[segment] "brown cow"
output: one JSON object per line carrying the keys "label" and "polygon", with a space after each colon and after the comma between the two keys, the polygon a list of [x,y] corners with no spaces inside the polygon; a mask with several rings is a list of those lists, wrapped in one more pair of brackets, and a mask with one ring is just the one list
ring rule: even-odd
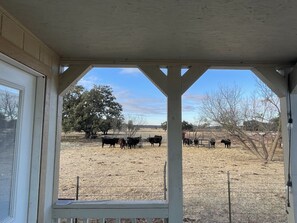
{"label": "brown cow", "polygon": [[120,146],[121,149],[125,149],[126,145],[127,144],[125,139],[124,138],[120,138],[118,142]]}

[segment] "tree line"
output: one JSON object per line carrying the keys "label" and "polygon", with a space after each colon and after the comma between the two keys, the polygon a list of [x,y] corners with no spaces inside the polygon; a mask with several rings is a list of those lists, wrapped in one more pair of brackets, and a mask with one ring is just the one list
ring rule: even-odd
{"label": "tree line", "polygon": [[[189,131],[193,131],[195,127],[206,128],[215,125],[219,126],[224,129],[241,143],[245,149],[247,149],[261,159],[267,161],[272,160],[277,147],[280,143],[281,139],[280,106],[279,99],[264,83],[258,82],[257,92],[249,97],[245,96],[239,87],[219,87],[217,91],[206,94],[201,106],[202,115],[201,122],[196,126],[186,121],[182,121],[182,130]],[[118,131],[126,129],[127,136],[133,136],[139,129],[131,119],[125,124],[124,121],[122,105],[117,102],[110,86],[95,86],[89,91],[78,85],[72,88],[64,97],[62,123],[64,132],[75,131],[84,131],[87,139],[101,132],[106,135],[109,130]],[[167,131],[167,121],[161,123],[161,128]]]}

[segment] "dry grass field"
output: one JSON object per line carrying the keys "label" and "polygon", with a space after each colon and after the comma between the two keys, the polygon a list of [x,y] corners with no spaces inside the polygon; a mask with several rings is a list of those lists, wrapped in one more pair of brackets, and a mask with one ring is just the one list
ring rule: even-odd
{"label": "dry grass field", "polygon": [[[278,148],[274,162],[264,163],[242,148],[236,141],[232,140],[232,149],[226,149],[220,142],[223,133],[213,133],[209,132],[204,134],[204,137],[215,137],[217,142],[215,150],[203,147],[183,146],[183,179],[184,201],[184,222],[222,223],[229,222],[228,213],[231,206],[232,222],[244,223],[286,222],[285,205],[285,190],[283,159],[282,150]],[[134,149],[120,149],[119,145],[111,149],[107,144],[102,149],[100,139],[90,140],[84,140],[82,134],[72,134],[62,137],[60,160],[59,198],[75,198],[77,178],[79,175],[79,200],[107,200],[111,199],[122,200],[140,200],[144,199],[151,200],[164,200],[164,166],[167,159],[167,143],[166,132],[160,129],[143,129],[137,133],[144,138],[155,135],[163,135],[163,142],[161,147],[156,146],[152,147],[145,141],[142,146]],[[228,202],[228,171],[230,175],[230,202]]]}

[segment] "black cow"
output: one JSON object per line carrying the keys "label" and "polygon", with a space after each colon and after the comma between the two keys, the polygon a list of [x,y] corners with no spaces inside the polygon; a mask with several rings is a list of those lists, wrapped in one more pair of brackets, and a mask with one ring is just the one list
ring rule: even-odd
{"label": "black cow", "polygon": [[110,146],[109,147],[113,146],[114,148],[115,146],[115,144],[118,143],[119,138],[112,138],[106,137],[102,137],[102,149],[104,146],[104,144],[109,144]]}
{"label": "black cow", "polygon": [[150,142],[152,147],[153,145],[154,147],[154,143],[158,143],[160,148],[162,140],[162,136],[154,135],[156,136],[147,138],[148,142]]}
{"label": "black cow", "polygon": [[194,140],[194,144],[195,146],[199,146],[199,141],[196,137]]}
{"label": "black cow", "polygon": [[215,144],[216,142],[214,138],[212,138],[209,140],[210,148],[215,148]]}
{"label": "black cow", "polygon": [[231,140],[229,139],[223,139],[222,138],[221,143],[224,143],[226,149],[227,148],[231,148]]}
{"label": "black cow", "polygon": [[133,147],[134,149],[136,145],[140,142],[141,138],[142,137],[127,137],[127,144],[130,149]]}
{"label": "black cow", "polygon": [[183,141],[183,145],[188,145],[189,147],[192,143],[193,145],[193,140],[189,138],[184,138]]}

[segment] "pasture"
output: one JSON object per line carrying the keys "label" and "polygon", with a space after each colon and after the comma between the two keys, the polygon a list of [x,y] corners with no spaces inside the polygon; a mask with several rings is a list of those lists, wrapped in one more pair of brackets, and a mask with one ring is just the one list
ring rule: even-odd
{"label": "pasture", "polygon": [[[226,135],[222,132],[203,132],[205,138],[215,137],[216,141],[216,148],[183,146],[183,179],[184,201],[184,222],[223,223],[228,221],[228,211],[231,206],[232,222],[244,222],[257,223],[286,222],[285,206],[286,200],[282,148],[276,151],[275,161],[268,163],[264,163],[244,149],[233,139],[231,149],[224,148],[224,144],[220,143],[221,138]],[[111,199],[122,200],[146,200],[164,199],[164,178],[165,174],[164,167],[167,160],[167,141],[166,132],[160,129],[141,129],[136,136],[140,135],[144,138],[156,135],[162,135],[163,139],[161,147],[156,146],[152,147],[149,142],[144,142],[142,146],[134,149],[120,149],[119,145],[111,149],[107,144],[102,149],[100,139],[90,140],[83,139],[83,134],[76,133],[62,136],[60,160],[59,198],[75,198],[77,178],[79,175],[79,200],[107,200]],[[228,202],[228,171],[230,175],[230,192],[231,202]]]}

